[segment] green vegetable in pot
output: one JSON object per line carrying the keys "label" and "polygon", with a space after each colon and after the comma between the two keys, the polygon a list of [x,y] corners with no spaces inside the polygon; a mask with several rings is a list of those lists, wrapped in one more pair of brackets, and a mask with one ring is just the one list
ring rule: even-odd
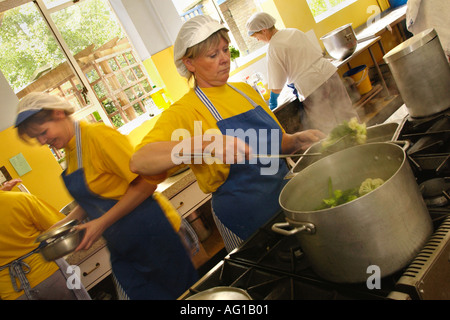
{"label": "green vegetable in pot", "polygon": [[367,131],[365,123],[361,124],[358,122],[357,118],[353,118],[349,121],[345,121],[340,124],[333,129],[322,143],[322,147],[324,150],[335,143],[341,138],[345,137],[345,143],[349,146],[359,144],[364,144],[367,139]]}
{"label": "green vegetable in pot", "polygon": [[376,179],[368,178],[361,184],[359,188],[352,188],[345,190],[336,189],[336,190],[333,189],[331,177],[328,181],[328,186],[329,198],[323,199],[321,205],[315,209],[319,210],[336,207],[340,205],[354,200],[372,191],[383,184],[385,182],[381,179],[377,178]]}
{"label": "green vegetable in pot", "polygon": [[361,185],[359,189],[359,195],[362,196],[372,191],[383,184],[384,182],[382,179],[378,178],[375,179],[367,178]]}

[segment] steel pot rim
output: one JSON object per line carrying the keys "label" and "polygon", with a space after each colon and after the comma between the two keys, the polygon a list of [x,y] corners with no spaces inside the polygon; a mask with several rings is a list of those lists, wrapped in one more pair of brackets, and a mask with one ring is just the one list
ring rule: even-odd
{"label": "steel pot rim", "polygon": [[320,40],[322,40],[334,35],[349,27],[350,26],[351,28],[352,24],[353,23],[349,23],[345,25],[344,25],[333,30],[329,32],[321,37],[320,36]]}
{"label": "steel pot rim", "polygon": [[81,242],[84,236],[85,229],[76,229],[62,235],[61,235],[51,242],[47,243],[40,248],[40,254],[48,261],[53,261],[63,257],[72,252],[76,249]]}
{"label": "steel pot rim", "polygon": [[78,220],[74,219],[67,222],[60,226],[51,229],[45,232],[40,235],[35,239],[35,243],[42,242],[52,238],[58,237],[66,233],[71,230],[74,226],[78,224]]}
{"label": "steel pot rim", "polygon": [[337,157],[345,152],[350,152],[356,148],[360,149],[369,148],[375,145],[388,145],[402,150],[403,154],[402,160],[395,172],[387,179],[385,179],[383,185],[388,185],[398,173],[407,160],[405,150],[409,144],[403,148],[393,141],[391,142],[378,142],[368,143],[361,145],[353,146],[339,151],[320,159],[296,174],[283,188],[279,197],[279,204],[283,211],[298,214],[334,214],[336,208],[340,209],[352,205],[359,200],[362,200],[375,195],[377,193],[381,192],[379,187],[368,193],[348,202],[344,203],[332,208],[327,208],[316,210],[302,210],[302,211],[290,209],[285,206],[282,197],[296,180],[302,179],[309,171],[313,170],[317,167],[322,165],[330,157]]}
{"label": "steel pot rim", "polygon": [[[214,287],[198,293],[186,298],[186,300],[253,300],[246,290],[239,288],[235,287],[223,286],[217,286],[219,287]],[[234,299],[229,299],[231,294]]]}

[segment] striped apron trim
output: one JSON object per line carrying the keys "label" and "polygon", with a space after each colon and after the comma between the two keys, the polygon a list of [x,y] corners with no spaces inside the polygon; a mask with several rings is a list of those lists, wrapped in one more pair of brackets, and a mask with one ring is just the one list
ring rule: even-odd
{"label": "striped apron trim", "polygon": [[217,121],[223,120],[223,119],[220,114],[211,102],[206,96],[203,92],[199,87],[195,87],[195,92],[199,98],[205,105],[211,113],[216,120]]}
{"label": "striped apron trim", "polygon": [[118,300],[131,300],[128,296],[125,291],[120,284],[118,280],[115,276],[113,272],[112,274],[112,277],[113,281],[116,291]]}
{"label": "striped apron trim", "polygon": [[[227,252],[230,252],[240,245],[244,241],[225,226],[216,215],[212,211],[212,216],[224,242]],[[223,120],[223,119],[218,111],[212,103],[200,88],[196,86],[195,92],[198,97],[204,104],[208,109],[216,120],[217,121]],[[230,87],[245,97],[251,104],[254,108],[257,106],[255,102],[249,98],[246,94],[229,84]]]}
{"label": "striped apron trim", "polygon": [[241,245],[244,241],[226,227],[215,214],[212,210],[212,215],[217,227],[219,232],[221,235],[224,242],[225,248],[228,253]]}
{"label": "striped apron trim", "polygon": [[76,121],[75,124],[75,131],[77,134],[75,135],[76,139],[77,156],[77,160],[78,168],[82,168],[82,163],[81,144],[81,134],[79,122]]}

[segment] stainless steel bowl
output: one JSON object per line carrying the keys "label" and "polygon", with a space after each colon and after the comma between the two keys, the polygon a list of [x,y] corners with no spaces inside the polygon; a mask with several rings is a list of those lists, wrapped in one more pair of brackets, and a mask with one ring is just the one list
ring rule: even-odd
{"label": "stainless steel bowl", "polygon": [[353,54],[356,49],[357,43],[356,36],[351,23],[333,30],[320,38],[322,41],[329,55],[335,59],[340,60],[345,59]]}
{"label": "stainless steel bowl", "polygon": [[76,230],[72,228],[77,225],[78,221],[76,220],[72,220],[58,227],[53,228],[42,234],[36,238],[35,242],[41,245],[40,252],[44,259],[48,261],[53,261],[57,259],[61,258],[70,253],[74,251],[81,242],[83,238],[85,230]]}
{"label": "stainless steel bowl", "polygon": [[41,254],[46,261],[53,261],[63,257],[74,251],[82,241],[85,232],[84,228],[83,230],[76,230],[70,231],[49,242],[46,242],[40,250]]}
{"label": "stainless steel bowl", "polygon": [[60,212],[64,214],[64,215],[68,215],[78,204],[76,201],[72,201],[61,209]]}

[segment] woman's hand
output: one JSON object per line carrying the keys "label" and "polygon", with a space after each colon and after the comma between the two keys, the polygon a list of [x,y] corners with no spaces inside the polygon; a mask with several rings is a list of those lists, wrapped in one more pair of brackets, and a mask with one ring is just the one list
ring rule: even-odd
{"label": "woman's hand", "polygon": [[203,151],[204,159],[213,158],[219,159],[222,163],[229,164],[241,163],[242,162],[249,159],[252,152],[252,150],[250,146],[242,140],[238,138],[233,136],[221,135],[203,135]]}
{"label": "woman's hand", "polygon": [[21,179],[13,179],[6,182],[1,186],[0,190],[5,191],[9,191],[15,186],[19,183],[23,182],[22,181]]}
{"label": "woman's hand", "polygon": [[304,151],[308,148],[313,144],[325,138],[327,136],[322,132],[315,129],[309,129],[311,130],[306,130],[294,133],[295,134],[283,134],[282,143],[282,154],[290,154],[300,150]]}
{"label": "woman's hand", "polygon": [[100,218],[92,220],[84,224],[79,225],[73,228],[79,230],[85,230],[84,236],[81,242],[75,251],[83,250],[87,250],[101,237],[103,233],[107,228],[107,226],[100,217]]}
{"label": "woman's hand", "polygon": [[130,183],[125,193],[117,203],[100,217],[78,226],[74,227],[76,230],[85,229],[85,234],[82,241],[76,249],[76,251],[84,249],[85,250],[89,249],[102,235],[106,229],[122,218],[130,213],[146,199],[153,194],[157,186],[147,183],[142,177],[138,176]]}

